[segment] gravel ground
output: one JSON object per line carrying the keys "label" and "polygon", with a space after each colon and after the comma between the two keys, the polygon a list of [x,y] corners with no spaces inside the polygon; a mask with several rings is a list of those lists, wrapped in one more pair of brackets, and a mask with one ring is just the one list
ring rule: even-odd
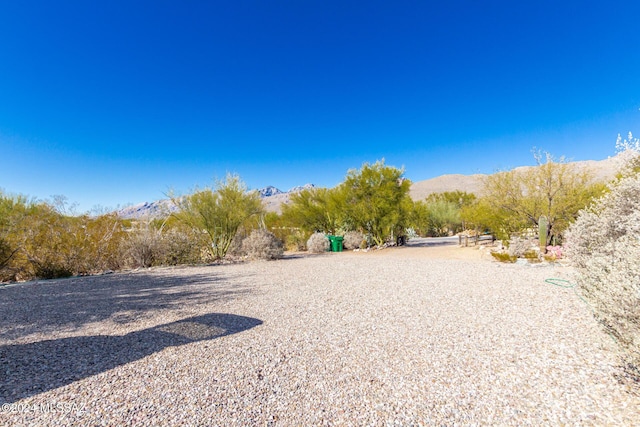
{"label": "gravel ground", "polygon": [[401,248],[371,253],[347,253],[288,257],[280,261],[186,268],[162,269],[0,287],[0,425],[240,425],[640,425],[640,401],[635,386],[617,381],[621,370],[613,341],[596,324],[588,307],[570,290],[543,283],[549,277],[571,278],[571,267],[536,267],[500,264],[480,259],[445,259],[426,255],[429,247],[403,252]]}

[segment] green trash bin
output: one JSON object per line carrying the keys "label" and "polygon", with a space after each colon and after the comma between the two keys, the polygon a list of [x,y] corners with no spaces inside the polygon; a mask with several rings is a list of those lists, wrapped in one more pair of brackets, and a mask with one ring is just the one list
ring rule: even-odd
{"label": "green trash bin", "polygon": [[332,238],[330,239],[331,245],[331,250],[334,252],[342,252],[343,248],[343,236],[331,236]]}
{"label": "green trash bin", "polygon": [[329,252],[333,251],[334,243],[334,237],[336,236],[330,235],[326,235],[330,242],[330,244],[327,249]]}

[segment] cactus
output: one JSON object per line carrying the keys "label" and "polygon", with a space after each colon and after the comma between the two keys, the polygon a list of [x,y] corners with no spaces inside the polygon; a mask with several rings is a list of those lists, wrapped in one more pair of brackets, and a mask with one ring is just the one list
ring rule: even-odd
{"label": "cactus", "polygon": [[539,228],[539,239],[540,251],[542,254],[546,253],[547,242],[548,220],[544,215],[539,218],[538,224]]}

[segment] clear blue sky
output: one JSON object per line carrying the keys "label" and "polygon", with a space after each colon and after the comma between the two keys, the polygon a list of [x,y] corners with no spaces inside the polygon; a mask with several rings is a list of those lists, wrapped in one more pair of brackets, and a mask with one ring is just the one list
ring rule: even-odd
{"label": "clear blue sky", "polygon": [[640,132],[640,1],[351,1],[133,1],[59,1],[0,0],[0,189],[42,199],[60,194],[79,204],[79,211],[161,199],[170,188],[183,195],[231,172],[238,173],[251,189],[272,185],[284,190],[307,183],[331,187],[342,181],[348,169],[385,157],[387,164],[405,168],[407,178],[417,181],[448,173],[483,173],[533,163],[532,147],[577,160],[602,159],[614,154],[617,133]]}

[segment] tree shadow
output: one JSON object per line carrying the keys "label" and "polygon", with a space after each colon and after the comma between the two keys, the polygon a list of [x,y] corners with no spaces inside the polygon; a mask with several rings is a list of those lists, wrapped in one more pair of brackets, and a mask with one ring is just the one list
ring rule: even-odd
{"label": "tree shadow", "polygon": [[233,276],[218,274],[213,268],[210,274],[190,274],[189,270],[121,273],[99,276],[81,277],[59,280],[38,282],[0,288],[0,340],[12,340],[32,334],[77,329],[89,323],[102,321],[108,319],[118,323],[126,323],[138,318],[147,312],[191,306],[204,305],[211,302],[233,298],[252,291],[246,274],[238,281]]}
{"label": "tree shadow", "polygon": [[112,336],[104,335],[73,337],[42,341],[31,343],[0,346],[0,371],[2,378],[0,385],[0,403],[12,403],[21,399],[51,390],[143,358],[168,347],[182,345],[205,340],[210,340],[250,329],[263,323],[258,319],[230,314],[212,313],[129,333],[123,336]]}

